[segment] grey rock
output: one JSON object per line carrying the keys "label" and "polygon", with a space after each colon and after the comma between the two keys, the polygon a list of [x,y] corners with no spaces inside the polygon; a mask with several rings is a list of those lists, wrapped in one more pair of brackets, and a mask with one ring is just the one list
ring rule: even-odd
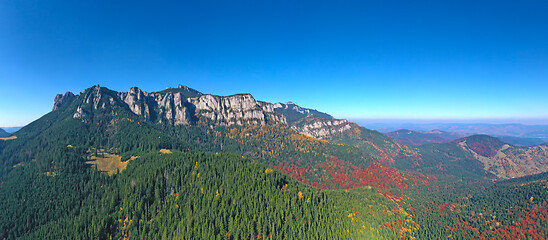
{"label": "grey rock", "polygon": [[314,121],[307,122],[303,124],[295,125],[291,126],[291,128],[301,134],[316,138],[324,139],[330,136],[337,134],[342,133],[351,129],[352,129],[351,123],[344,119],[314,119]]}
{"label": "grey rock", "polygon": [[81,118],[85,116],[86,116],[86,114],[82,108],[79,105],[76,112],[73,116],[73,118]]}
{"label": "grey rock", "polygon": [[75,95],[71,92],[67,92],[63,95],[59,94],[57,94],[54,100],[53,112],[54,111],[58,109],[62,106],[69,103],[73,100],[75,99]]}

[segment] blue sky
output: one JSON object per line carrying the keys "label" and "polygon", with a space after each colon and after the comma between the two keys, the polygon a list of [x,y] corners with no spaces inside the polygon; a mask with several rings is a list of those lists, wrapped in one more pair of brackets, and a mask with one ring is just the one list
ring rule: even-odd
{"label": "blue sky", "polygon": [[78,93],[96,83],[121,92],[137,86],[147,91],[156,91],[179,84],[187,85],[203,92],[224,95],[247,92],[252,93],[256,99],[274,102],[294,101],[301,105],[330,113],[338,118],[471,120],[507,119],[517,122],[548,123],[548,2],[542,1],[172,1],[22,1],[0,0],[0,126],[19,126],[29,123],[51,110],[55,94],[70,91]]}

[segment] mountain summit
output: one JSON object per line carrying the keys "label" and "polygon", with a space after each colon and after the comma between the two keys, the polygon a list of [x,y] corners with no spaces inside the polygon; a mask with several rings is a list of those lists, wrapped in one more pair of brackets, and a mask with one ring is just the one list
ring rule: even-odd
{"label": "mountain summit", "polygon": [[68,91],[63,95],[59,94],[55,97],[53,111],[55,111],[77,99],[79,103],[74,113],[74,118],[80,118],[94,111],[107,109],[107,107],[117,106],[128,109],[135,114],[142,117],[148,122],[176,125],[191,125],[202,124],[214,126],[225,126],[250,124],[255,125],[273,125],[280,124],[288,126],[302,134],[318,138],[325,138],[337,133],[343,132],[351,128],[349,121],[336,119],[330,115],[316,110],[301,107],[291,102],[285,103],[270,103],[256,100],[251,94],[238,94],[226,96],[221,96],[209,94],[205,94],[186,86],[180,85],[176,88],[168,88],[162,91],[149,93],[136,87],[130,88],[128,92],[115,92],[103,87],[97,86],[87,89],[82,93],[76,96]]}

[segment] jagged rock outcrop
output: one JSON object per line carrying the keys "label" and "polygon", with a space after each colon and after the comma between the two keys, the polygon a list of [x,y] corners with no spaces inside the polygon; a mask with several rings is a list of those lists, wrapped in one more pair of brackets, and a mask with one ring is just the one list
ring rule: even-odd
{"label": "jagged rock outcrop", "polygon": [[331,136],[345,132],[352,129],[351,123],[345,119],[332,119],[315,118],[311,119],[305,119],[290,127],[299,133],[316,138],[324,139]]}
{"label": "jagged rock outcrop", "polygon": [[284,116],[275,112],[273,104],[257,101],[249,94],[239,94],[235,95],[227,96],[224,97],[212,95],[205,95],[189,99],[189,102],[195,106],[196,114],[220,125],[242,125],[247,123],[249,124],[262,125],[279,123],[286,124],[286,120]]}
{"label": "jagged rock outcrop", "polygon": [[[128,92],[116,92],[97,86],[86,90],[82,95],[83,103],[88,104],[86,108],[79,106],[73,117],[80,118],[98,109],[106,109],[107,105],[126,107],[135,114],[141,116],[150,122],[180,125],[200,124],[226,126],[251,124],[252,125],[270,125],[281,124],[289,126],[299,133],[316,138],[324,138],[347,131],[352,128],[347,120],[335,119],[331,116],[313,109],[303,108],[291,102],[274,104],[266,102],[258,101],[250,94],[239,94],[227,96],[220,96],[208,94],[203,94],[191,88],[180,85],[176,88],[168,88],[164,91],[148,93],[136,87],[130,88]],[[63,101],[61,97],[56,97],[59,102]],[[72,98],[70,94],[65,94],[68,98]],[[287,119],[291,117],[291,123]]]}
{"label": "jagged rock outcrop", "polygon": [[318,117],[332,119],[334,118],[330,115],[326,113],[321,112],[314,109],[304,108],[300,106],[296,103],[289,101],[290,102],[282,103],[278,103],[274,104],[274,106],[275,110],[280,111],[284,110],[287,111],[292,111],[296,113],[303,114],[301,115],[307,116],[312,114]]}
{"label": "jagged rock outcrop", "polygon": [[58,109],[62,106],[70,102],[75,99],[75,95],[71,92],[67,92],[63,95],[61,94],[57,94],[54,99],[54,103],[53,110],[54,111]]}
{"label": "jagged rock outcrop", "polygon": [[[160,123],[170,123],[176,125],[180,125],[189,124],[191,121],[191,108],[186,100],[188,98],[182,94],[184,92],[168,92],[148,93],[136,87],[132,87],[127,93],[118,93],[118,95],[122,101],[126,103],[133,113],[145,117],[149,121],[156,121]],[[184,86],[180,86],[178,87],[184,91],[197,91]]]}
{"label": "jagged rock outcrop", "polygon": [[289,124],[292,124],[306,117],[311,117],[313,116],[321,118],[330,119],[335,119],[331,115],[312,109],[304,108],[295,103],[289,102],[285,103],[277,103],[273,105],[274,111],[282,114],[286,117]]}
{"label": "jagged rock outcrop", "polygon": [[86,116],[86,114],[80,106],[79,106],[76,111],[76,113],[74,113],[73,118],[82,118],[82,117]]}
{"label": "jagged rock outcrop", "polygon": [[[92,106],[94,110],[101,109],[105,109],[108,104],[112,105],[119,103],[126,106],[135,114],[144,117],[147,121],[177,125],[185,125],[201,123],[212,125],[220,125],[225,126],[251,124],[257,125],[278,124],[286,124],[286,118],[282,114],[275,112],[273,104],[255,100],[250,94],[240,94],[228,96],[205,95],[193,89],[179,85],[178,88],[169,88],[163,91],[150,93],[143,91],[136,87],[131,88],[128,92],[115,92],[96,86],[87,90],[82,94],[83,102]],[[82,117],[86,109],[79,106],[79,111],[74,114],[75,117]]]}

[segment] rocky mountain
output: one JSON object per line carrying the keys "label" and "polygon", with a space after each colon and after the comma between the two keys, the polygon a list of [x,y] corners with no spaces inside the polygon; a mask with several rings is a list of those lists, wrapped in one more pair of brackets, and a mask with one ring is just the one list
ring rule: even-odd
{"label": "rocky mountain", "polygon": [[348,121],[344,119],[322,118],[312,116],[308,116],[295,122],[291,126],[291,128],[300,133],[308,136],[321,139],[325,139],[341,133],[343,133],[352,129],[352,124]]}
{"label": "rocky mountain", "polygon": [[444,143],[452,141],[459,138],[463,137],[463,135],[439,130],[423,131],[416,131],[405,129],[401,129],[396,131],[386,133],[384,134],[393,139],[399,143],[404,144],[410,146],[417,146],[429,143]]}
{"label": "rocky mountain", "polygon": [[311,117],[313,116],[326,119],[333,119],[332,115],[318,111],[314,109],[310,109],[301,107],[297,104],[292,102],[285,103],[278,103],[274,104],[274,108],[276,112],[283,114],[287,118],[287,122],[291,124],[297,121],[306,117]]}
{"label": "rocky mountain", "polygon": [[274,104],[257,100],[250,94],[238,94],[227,96],[220,96],[202,93],[189,87],[179,85],[177,88],[169,88],[163,91],[149,93],[136,87],[131,88],[128,92],[121,92],[108,95],[109,90],[98,86],[88,89],[81,94],[77,96],[69,92],[55,97],[54,106],[54,111],[78,98],[82,98],[84,103],[91,104],[92,108],[87,110],[80,105],[74,114],[74,118],[79,118],[90,112],[99,108],[104,110],[107,105],[121,105],[128,108],[135,114],[144,118],[149,122],[176,125],[192,125],[201,124],[219,126],[225,126],[250,124],[255,125],[272,125],[281,124],[287,126],[301,134],[316,138],[325,139],[352,129],[360,127],[344,119],[335,119],[331,115],[312,109],[303,108],[291,102]]}
{"label": "rocky mountain", "polygon": [[[96,86],[77,96],[83,99],[84,103],[93,105],[91,111],[99,108],[105,109],[107,105],[121,105],[128,108],[135,114],[142,117],[147,121],[155,123],[162,123],[174,125],[190,125],[199,123],[224,126],[250,124],[264,125],[281,123],[285,125],[286,121],[284,116],[274,111],[274,104],[258,101],[249,94],[239,94],[228,96],[219,96],[208,94],[203,94],[193,89],[183,86],[162,91],[149,93],[136,87],[131,88],[128,92],[122,92],[111,94],[104,94],[110,90]],[[55,98],[54,111],[71,100],[75,99],[73,94],[68,93],[64,95],[59,95]],[[74,115],[75,119],[87,113],[86,109],[80,105]]]}
{"label": "rocky mountain", "polygon": [[[54,112],[74,102],[77,106],[70,115],[76,119],[84,119],[102,111],[108,111],[100,114],[114,114],[114,110],[108,110],[116,107],[126,109],[148,123],[172,126],[206,126],[210,127],[251,126],[282,126],[303,135],[317,139],[323,139],[335,144],[342,144],[356,147],[370,158],[383,163],[394,164],[404,170],[411,168],[411,162],[418,166],[418,161],[431,162],[432,166],[440,164],[445,155],[454,156],[458,159],[475,159],[479,168],[500,178],[514,178],[548,171],[548,154],[545,145],[530,147],[519,147],[507,144],[495,138],[474,136],[460,139],[448,144],[452,144],[456,146],[444,149],[428,150],[429,147],[414,149],[400,144],[415,146],[436,143],[444,143],[456,139],[457,135],[437,130],[425,132],[402,130],[386,134],[397,141],[393,141],[380,133],[359,126],[344,119],[336,119],[329,115],[316,110],[304,108],[292,103],[270,103],[256,100],[251,94],[239,94],[224,96],[206,94],[182,85],[175,88],[169,88],[163,91],[148,93],[136,87],[131,88],[128,92],[117,92],[97,86],[88,89],[78,95],[67,93],[55,96]],[[469,162],[458,160],[448,164],[453,165],[455,169],[464,169]],[[481,176],[480,170],[474,171]]]}

